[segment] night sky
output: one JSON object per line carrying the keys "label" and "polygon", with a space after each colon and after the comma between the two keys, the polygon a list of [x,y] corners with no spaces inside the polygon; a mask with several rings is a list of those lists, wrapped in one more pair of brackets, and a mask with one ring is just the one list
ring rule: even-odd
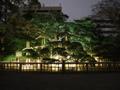
{"label": "night sky", "polygon": [[91,10],[93,5],[94,5],[99,1],[101,0],[39,0],[41,3],[42,5],[43,3],[47,6],[57,6],[61,5],[63,8],[63,12],[68,15],[70,19],[68,20],[78,19],[92,14],[92,11]]}

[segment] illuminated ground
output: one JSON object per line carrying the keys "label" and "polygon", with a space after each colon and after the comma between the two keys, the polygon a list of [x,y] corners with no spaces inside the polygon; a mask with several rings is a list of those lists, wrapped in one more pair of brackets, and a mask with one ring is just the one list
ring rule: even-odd
{"label": "illuminated ground", "polygon": [[0,72],[0,90],[120,90],[120,83],[119,85],[120,79],[120,73],[89,73],[71,74],[49,74],[31,73],[19,73],[19,74],[14,72],[10,73]]}

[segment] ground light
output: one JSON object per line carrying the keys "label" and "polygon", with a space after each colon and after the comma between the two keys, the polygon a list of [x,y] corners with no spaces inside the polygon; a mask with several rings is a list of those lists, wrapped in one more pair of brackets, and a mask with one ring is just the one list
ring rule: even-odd
{"label": "ground light", "polygon": [[20,51],[16,51],[16,57],[19,62],[20,58],[21,56],[22,58],[22,52]]}

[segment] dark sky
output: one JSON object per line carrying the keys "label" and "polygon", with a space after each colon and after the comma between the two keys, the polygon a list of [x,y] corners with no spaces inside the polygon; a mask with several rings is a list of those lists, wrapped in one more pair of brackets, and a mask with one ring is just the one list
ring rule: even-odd
{"label": "dark sky", "polygon": [[61,3],[61,5],[63,8],[63,12],[69,16],[70,16],[70,20],[77,19],[87,16],[93,13],[91,11],[93,5],[97,3],[97,2],[101,0],[38,0],[42,3],[40,4],[45,3],[46,6],[59,6]]}

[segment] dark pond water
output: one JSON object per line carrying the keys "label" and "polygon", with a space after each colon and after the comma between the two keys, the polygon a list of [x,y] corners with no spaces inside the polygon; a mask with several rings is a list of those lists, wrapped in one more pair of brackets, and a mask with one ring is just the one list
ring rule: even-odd
{"label": "dark pond water", "polygon": [[120,90],[120,73],[88,73],[70,74],[52,74],[30,73],[25,73],[7,72],[0,72],[0,90]]}

